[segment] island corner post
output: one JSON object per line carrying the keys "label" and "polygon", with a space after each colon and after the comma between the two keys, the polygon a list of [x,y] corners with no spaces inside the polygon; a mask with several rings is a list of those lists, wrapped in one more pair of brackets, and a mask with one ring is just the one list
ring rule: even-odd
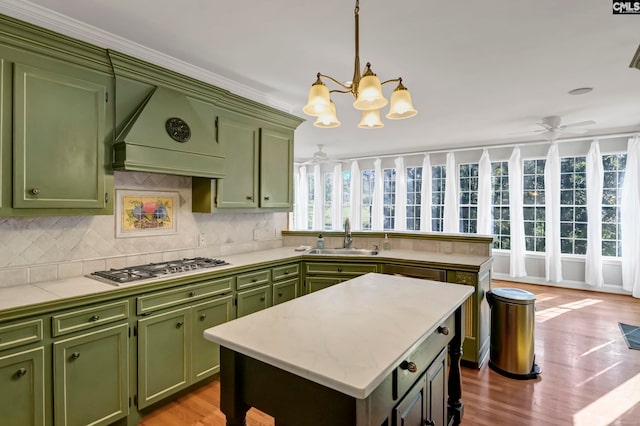
{"label": "island corner post", "polygon": [[[220,409],[225,414],[227,426],[246,426],[246,412],[254,406],[275,417],[277,426],[324,426],[328,424],[335,426],[376,426],[357,418],[362,406],[357,404],[352,397],[250,357],[220,345]],[[465,304],[456,307],[453,315],[455,331],[448,345],[450,363],[447,381],[447,425],[460,425],[465,407],[462,401],[461,360],[463,348]],[[392,424],[385,421],[382,425]],[[402,394],[397,399],[402,399]]]}

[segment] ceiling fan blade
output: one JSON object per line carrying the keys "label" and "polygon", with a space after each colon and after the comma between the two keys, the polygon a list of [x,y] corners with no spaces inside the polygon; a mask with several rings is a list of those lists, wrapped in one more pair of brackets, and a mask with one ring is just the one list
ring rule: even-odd
{"label": "ceiling fan blade", "polygon": [[578,122],[560,126],[559,128],[562,129],[570,128],[596,124],[596,122],[592,120],[588,120],[586,121]]}
{"label": "ceiling fan blade", "polygon": [[[546,123],[534,123],[542,127],[547,131],[549,131],[553,129],[553,126],[550,125]],[[539,131],[543,131],[545,130],[541,130]]]}
{"label": "ceiling fan blade", "polygon": [[560,133],[567,134],[583,134],[587,132],[589,130],[585,129],[567,128],[561,128],[558,130]]}

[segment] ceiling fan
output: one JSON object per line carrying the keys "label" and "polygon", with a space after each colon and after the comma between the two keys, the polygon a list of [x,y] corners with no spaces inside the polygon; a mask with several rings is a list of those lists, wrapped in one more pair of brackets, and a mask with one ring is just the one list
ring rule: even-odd
{"label": "ceiling fan", "polygon": [[315,152],[310,160],[300,163],[302,165],[330,164],[339,162],[343,162],[341,160],[331,159],[328,156],[323,150],[325,144],[318,144],[318,151]]}
{"label": "ceiling fan", "polygon": [[524,133],[542,134],[546,139],[555,140],[560,134],[581,134],[586,132],[586,129],[578,129],[578,127],[586,126],[596,124],[596,121],[590,120],[561,125],[562,120],[560,116],[554,115],[552,116],[543,117],[541,123],[536,123],[537,125],[542,127],[542,129],[526,132]]}

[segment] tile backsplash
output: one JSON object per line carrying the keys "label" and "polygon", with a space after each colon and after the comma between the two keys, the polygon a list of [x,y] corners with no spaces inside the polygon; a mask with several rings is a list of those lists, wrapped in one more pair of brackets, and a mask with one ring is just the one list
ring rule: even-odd
{"label": "tile backsplash", "polygon": [[281,230],[287,225],[287,213],[224,213],[202,214],[191,212],[191,178],[161,174],[128,172],[115,172],[115,190],[126,189],[164,191],[175,191],[179,193],[178,234],[122,238],[115,238],[115,216],[28,217],[30,218],[0,217],[0,287],[13,286],[78,276],[99,270],[194,256],[220,257],[234,253],[282,246]]}

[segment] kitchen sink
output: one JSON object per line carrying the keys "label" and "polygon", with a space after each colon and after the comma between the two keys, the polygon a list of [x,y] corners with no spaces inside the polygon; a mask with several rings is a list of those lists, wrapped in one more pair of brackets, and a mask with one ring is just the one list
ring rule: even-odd
{"label": "kitchen sink", "polygon": [[343,255],[368,256],[377,255],[380,251],[376,250],[349,248],[336,248],[334,249],[328,248],[326,249],[311,249],[307,254],[328,255]]}

